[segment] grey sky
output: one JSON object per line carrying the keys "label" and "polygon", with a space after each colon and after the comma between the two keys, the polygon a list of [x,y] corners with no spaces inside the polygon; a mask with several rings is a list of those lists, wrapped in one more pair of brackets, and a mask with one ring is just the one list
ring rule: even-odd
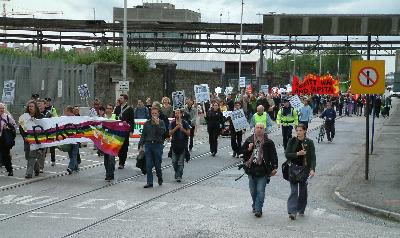
{"label": "grey sky", "polygon": [[[400,0],[245,0],[243,23],[262,23],[262,17],[256,14],[267,14],[271,12],[291,14],[400,14]],[[16,12],[29,12],[35,14],[35,18],[54,18],[77,19],[94,19],[94,8],[96,13],[96,19],[101,19],[111,23],[112,19],[112,7],[123,7],[123,0],[12,0],[6,3],[6,10],[10,13],[12,9]],[[193,10],[201,13],[203,22],[221,22],[240,23],[241,0],[164,0],[159,2],[167,2],[175,4],[176,8],[183,8]],[[394,57],[385,57],[382,59],[388,59],[386,72],[394,71]],[[35,13],[37,11],[63,11],[64,15],[47,15]],[[142,5],[143,0],[128,0],[128,7]],[[156,0],[150,1],[149,2],[157,2]]]}

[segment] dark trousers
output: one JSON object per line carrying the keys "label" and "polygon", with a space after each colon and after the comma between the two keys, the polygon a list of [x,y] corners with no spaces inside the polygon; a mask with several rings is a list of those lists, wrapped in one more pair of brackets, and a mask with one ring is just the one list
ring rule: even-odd
{"label": "dark trousers", "polygon": [[209,139],[210,149],[211,153],[217,153],[218,145],[218,137],[220,134],[220,129],[218,128],[216,129],[208,129]]}
{"label": "dark trousers", "polygon": [[153,175],[152,168],[155,167],[157,177],[162,180],[162,172],[161,168],[163,149],[163,144],[153,144],[149,143],[144,145],[145,152],[146,166],[147,184],[153,184]]}
{"label": "dark trousers", "polygon": [[192,150],[193,146],[193,141],[195,129],[195,126],[192,126],[190,130],[190,135],[189,146],[189,150]]}
{"label": "dark trousers", "polygon": [[295,183],[290,183],[291,191],[290,195],[288,199],[287,204],[288,213],[291,214],[295,214],[300,213],[304,214],[305,209],[307,204],[307,195],[308,197],[307,190],[307,181],[303,181],[305,182]]}
{"label": "dark trousers", "polygon": [[51,162],[55,162],[55,148],[57,147],[50,147],[46,149],[46,155],[44,156],[47,156],[47,152],[50,151],[51,158]]}
{"label": "dark trousers", "polygon": [[241,148],[242,142],[242,135],[243,135],[242,131],[235,132],[234,130],[232,131],[231,132],[231,145],[233,152],[239,155],[240,154],[242,154]]}
{"label": "dark trousers", "polygon": [[328,141],[329,141],[334,138],[335,134],[335,125],[333,121],[326,121],[325,123],[325,127]]}
{"label": "dark trousers", "polygon": [[338,107],[339,116],[342,116],[343,106],[343,104],[339,104]]}
{"label": "dark trousers", "polygon": [[293,126],[283,126],[282,124],[282,130],[283,142],[283,146],[285,150],[286,150],[286,149],[288,142],[292,137],[292,132]]}
{"label": "dark trousers", "polygon": [[10,150],[9,148],[6,148],[2,146],[0,146],[0,157],[2,158],[2,162],[5,167],[8,173],[13,171],[11,159]]}
{"label": "dark trousers", "polygon": [[128,149],[129,143],[129,133],[125,138],[124,142],[120,150],[118,155],[119,159],[119,165],[125,166],[125,161],[126,163]]}
{"label": "dark trousers", "polygon": [[104,164],[106,172],[106,178],[110,178],[112,179],[114,178],[115,164],[115,156],[110,155],[108,154],[104,154]]}

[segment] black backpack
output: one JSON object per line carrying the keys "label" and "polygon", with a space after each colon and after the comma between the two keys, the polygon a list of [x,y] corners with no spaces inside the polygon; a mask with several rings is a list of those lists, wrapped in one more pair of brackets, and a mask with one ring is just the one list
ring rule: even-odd
{"label": "black backpack", "polygon": [[10,123],[9,122],[9,118],[7,114],[7,121],[2,118],[1,119],[6,125],[7,127],[2,130],[2,134],[1,135],[0,140],[5,147],[9,149],[10,149],[15,145],[16,131],[15,127]]}

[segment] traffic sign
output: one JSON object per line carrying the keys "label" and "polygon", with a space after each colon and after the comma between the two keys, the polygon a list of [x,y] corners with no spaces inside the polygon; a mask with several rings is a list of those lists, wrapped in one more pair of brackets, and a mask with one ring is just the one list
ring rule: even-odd
{"label": "traffic sign", "polygon": [[352,61],[352,66],[351,81],[352,79],[351,88],[351,92],[358,94],[383,94],[385,89],[385,60],[358,60],[356,61]]}
{"label": "traffic sign", "polygon": [[126,92],[125,93],[129,91],[129,81],[119,81],[118,84],[118,90],[122,92]]}

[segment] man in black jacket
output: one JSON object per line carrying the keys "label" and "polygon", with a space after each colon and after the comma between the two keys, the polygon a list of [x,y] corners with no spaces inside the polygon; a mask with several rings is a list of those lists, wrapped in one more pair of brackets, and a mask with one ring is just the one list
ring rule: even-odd
{"label": "man in black jacket", "polygon": [[271,176],[273,176],[277,173],[278,163],[276,148],[273,141],[268,138],[266,133],[264,133],[264,123],[256,123],[254,134],[247,138],[242,147],[244,158],[244,168],[249,180],[249,188],[253,203],[252,204],[253,212],[257,218],[262,216],[262,209],[264,201],[266,184],[268,184]]}
{"label": "man in black jacket", "polygon": [[[130,125],[131,127],[131,132],[133,132],[135,123],[134,116],[134,109],[127,104],[128,100],[128,95],[124,94],[121,94],[119,99],[121,103],[121,107],[119,116],[119,120],[124,121]],[[120,150],[118,155],[119,157],[119,165],[118,169],[122,169],[124,168],[127,157],[128,148],[129,144],[129,139],[130,133],[128,133]]]}

